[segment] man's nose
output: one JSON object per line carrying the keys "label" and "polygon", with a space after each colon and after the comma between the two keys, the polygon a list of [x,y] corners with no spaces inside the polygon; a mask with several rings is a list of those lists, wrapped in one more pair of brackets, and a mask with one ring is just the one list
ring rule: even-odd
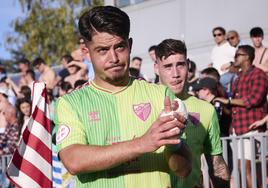
{"label": "man's nose", "polygon": [[118,60],[118,55],[115,50],[111,49],[110,52],[110,58],[112,62],[118,62],[119,58]]}

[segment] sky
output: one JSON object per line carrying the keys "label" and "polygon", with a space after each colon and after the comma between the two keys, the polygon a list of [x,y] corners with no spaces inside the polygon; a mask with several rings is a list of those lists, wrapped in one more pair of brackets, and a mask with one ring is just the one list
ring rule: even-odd
{"label": "sky", "polygon": [[4,45],[5,39],[6,34],[12,31],[13,31],[11,24],[12,20],[14,20],[18,17],[23,15],[23,13],[22,11],[18,0],[1,0],[0,13],[0,59],[10,59],[11,57],[10,53],[6,50]]}

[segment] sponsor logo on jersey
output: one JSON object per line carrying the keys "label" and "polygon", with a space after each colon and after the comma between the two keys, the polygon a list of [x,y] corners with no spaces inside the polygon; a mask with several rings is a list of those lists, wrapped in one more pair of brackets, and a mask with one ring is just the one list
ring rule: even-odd
{"label": "sponsor logo on jersey", "polygon": [[149,103],[139,103],[141,104],[133,105],[133,109],[138,118],[142,120],[142,121],[146,121],[148,118],[151,112],[151,104]]}
{"label": "sponsor logo on jersey", "polygon": [[65,138],[67,138],[70,132],[70,127],[69,127],[66,125],[60,125],[56,135],[56,142],[58,143],[62,142]]}
{"label": "sponsor logo on jersey", "polygon": [[89,121],[93,122],[98,121],[100,121],[99,114],[99,112],[97,111],[91,111],[93,112],[89,112]]}

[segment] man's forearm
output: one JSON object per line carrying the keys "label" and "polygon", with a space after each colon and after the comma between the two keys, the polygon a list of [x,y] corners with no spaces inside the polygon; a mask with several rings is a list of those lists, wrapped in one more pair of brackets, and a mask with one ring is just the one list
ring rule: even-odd
{"label": "man's forearm", "polygon": [[214,186],[214,187],[221,188],[221,187],[224,188],[229,187],[230,181],[230,175],[229,170],[222,156],[220,155],[215,155],[213,156],[209,155],[205,155],[208,164],[209,170],[209,174],[211,179]]}
{"label": "man's forearm", "polygon": [[[185,143],[181,143],[183,144],[175,151],[171,151],[167,148],[170,146],[167,146],[166,150],[166,154],[169,167],[171,170],[176,176],[185,177],[189,175],[192,169],[192,156],[190,151],[188,147]],[[171,147],[173,147],[172,145]]]}
{"label": "man's forearm", "polygon": [[140,144],[139,138],[130,141],[122,142],[107,146],[99,146],[85,145],[75,144],[67,147],[60,151],[59,155],[63,163],[68,170],[72,174],[76,174],[88,172],[92,172],[99,171],[111,168],[118,165],[131,160],[143,154],[143,152],[140,148]]}

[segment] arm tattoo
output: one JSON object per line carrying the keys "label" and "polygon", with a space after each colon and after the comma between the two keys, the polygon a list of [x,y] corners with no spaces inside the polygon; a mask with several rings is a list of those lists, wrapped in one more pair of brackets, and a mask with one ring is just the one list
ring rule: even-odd
{"label": "arm tattoo", "polygon": [[208,165],[209,170],[209,174],[215,188],[216,186],[217,188],[224,187],[229,187],[230,175],[229,170],[222,156],[220,155],[212,155],[214,156],[209,155],[205,155]]}

